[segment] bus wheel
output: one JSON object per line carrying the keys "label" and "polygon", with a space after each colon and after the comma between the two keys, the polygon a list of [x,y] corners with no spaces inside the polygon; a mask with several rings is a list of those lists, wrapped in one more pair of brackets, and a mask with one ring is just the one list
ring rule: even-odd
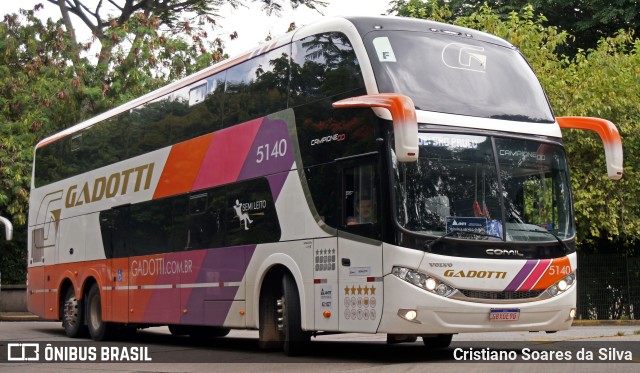
{"label": "bus wheel", "polygon": [[282,317],[278,312],[279,308],[277,304],[281,303],[282,294],[280,280],[272,281],[273,277],[268,281],[268,285],[263,287],[260,294],[259,301],[259,348],[265,350],[281,350],[283,347],[283,341],[284,337],[281,329],[277,328],[279,324],[278,319]]}
{"label": "bus wheel", "polygon": [[181,325],[168,325],[168,328],[171,334],[175,336],[181,336],[188,335],[188,327]]}
{"label": "bus wheel", "polygon": [[98,341],[106,340],[112,336],[113,325],[104,321],[103,321],[101,313],[102,308],[99,288],[97,284],[93,284],[87,296],[87,324],[90,336],[93,340]]}
{"label": "bus wheel", "polygon": [[284,352],[289,356],[295,356],[304,355],[308,350],[310,342],[310,333],[302,330],[301,325],[301,309],[299,293],[295,281],[291,275],[287,274],[283,276],[282,284],[283,290],[283,295],[279,302],[277,302],[278,314],[282,316],[278,320],[278,329],[283,331],[284,335]]}
{"label": "bus wheel", "polygon": [[449,346],[452,340],[452,334],[437,334],[439,335],[434,335],[422,336],[423,344],[429,349],[438,349],[445,348]]}
{"label": "bus wheel", "polygon": [[62,310],[61,314],[62,318],[62,325],[67,336],[71,338],[77,338],[87,336],[87,328],[84,322],[84,314],[82,304],[75,295],[74,287],[72,286],[67,289],[62,306]]}

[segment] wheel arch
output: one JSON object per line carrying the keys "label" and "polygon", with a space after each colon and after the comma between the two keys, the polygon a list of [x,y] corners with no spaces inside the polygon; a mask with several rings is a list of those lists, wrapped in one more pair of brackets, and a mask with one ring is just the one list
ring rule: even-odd
{"label": "wheel arch", "polygon": [[302,309],[301,316],[302,325],[308,328],[307,317],[308,301],[313,302],[313,297],[307,295],[304,286],[304,280],[300,269],[295,261],[288,255],[281,253],[276,253],[268,257],[261,265],[258,271],[258,275],[252,298],[254,303],[251,309],[254,316],[255,327],[259,327],[260,294],[269,286],[281,286],[281,278],[286,274],[291,275],[296,283]]}

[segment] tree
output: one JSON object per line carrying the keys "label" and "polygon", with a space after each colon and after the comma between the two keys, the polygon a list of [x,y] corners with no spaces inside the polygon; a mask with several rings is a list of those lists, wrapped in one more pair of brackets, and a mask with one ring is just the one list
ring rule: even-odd
{"label": "tree", "polygon": [[[129,61],[141,52],[140,47],[163,26],[167,28],[162,33],[174,36],[183,33],[192,36],[193,46],[197,47],[202,53],[206,51],[205,44],[207,37],[204,25],[208,23],[215,26],[218,16],[217,12],[219,7],[226,3],[234,7],[245,6],[249,2],[257,2],[262,3],[262,8],[268,15],[279,14],[282,6],[278,1],[270,0],[213,0],[107,0],[108,4],[112,6],[118,11],[119,15],[112,17],[104,15],[105,9],[101,0],[91,8],[88,0],[46,0],[58,6],[66,28],[71,38],[75,40],[75,30],[69,14],[74,14],[90,29],[94,37],[101,43],[101,48],[98,58],[98,65],[110,64],[115,48],[128,37],[131,42],[131,46],[124,61]],[[326,4],[320,0],[289,0],[294,8],[300,5],[305,5],[313,10]],[[218,62],[221,57],[220,50],[215,50],[212,57]],[[181,20],[180,16],[191,15],[194,22]],[[80,51],[76,50],[78,57]]]}
{"label": "tree", "polygon": [[566,44],[558,51],[574,55],[580,49],[584,50],[597,47],[598,40],[603,37],[614,37],[619,30],[637,30],[640,26],[640,4],[635,0],[619,0],[615,1],[593,0],[497,0],[492,1],[448,0],[395,0],[390,3],[390,11],[403,16],[415,16],[420,14],[422,18],[452,22],[461,17],[468,17],[479,9],[484,4],[490,6],[496,14],[500,15],[501,19],[506,20],[511,12],[519,12],[528,5],[532,5],[538,15],[544,15],[547,20],[544,24],[554,26],[576,37],[570,44]]}
{"label": "tree", "polygon": [[24,283],[26,256],[26,226],[33,146],[44,136],[80,120],[80,106],[86,95],[92,92],[81,83],[80,77],[85,71],[77,71],[69,66],[69,41],[65,36],[61,23],[49,21],[43,24],[34,14],[34,10],[23,12],[24,21],[17,15],[7,15],[0,24],[0,180],[0,213],[13,221],[15,230],[14,241],[1,243],[0,268],[4,283]]}
{"label": "tree", "polygon": [[[43,138],[98,114],[220,60],[226,57],[221,39],[209,41],[205,25],[215,25],[217,17],[214,9],[226,1],[184,0],[99,0],[92,10],[88,5],[89,1],[73,0],[47,0],[60,7],[62,18],[58,21],[41,22],[35,14],[42,8],[41,3],[31,10],[5,16],[0,25],[0,184],[0,213],[14,221],[15,241],[1,244],[0,267],[4,283],[24,283],[25,257],[28,203],[34,146]],[[101,50],[96,60],[87,56],[90,45],[77,43],[70,14],[76,14],[92,31],[96,41],[100,43]],[[259,1],[267,14],[278,14],[281,2],[266,0],[228,0],[235,7]],[[294,6],[304,5],[313,9],[324,4],[321,0],[288,0]],[[113,5],[118,15],[112,17],[101,15],[106,3]],[[191,12],[191,20],[181,21],[180,17]]]}

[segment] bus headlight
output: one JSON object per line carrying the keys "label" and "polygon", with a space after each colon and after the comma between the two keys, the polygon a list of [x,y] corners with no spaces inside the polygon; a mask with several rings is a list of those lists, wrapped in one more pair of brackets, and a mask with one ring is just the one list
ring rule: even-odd
{"label": "bus headlight", "polygon": [[548,294],[553,297],[563,293],[572,286],[575,282],[575,273],[571,273],[551,286],[547,290]]}
{"label": "bus headlight", "polygon": [[403,267],[393,267],[392,274],[401,279],[432,293],[445,297],[449,296],[455,289],[449,285],[433,277],[415,270]]}

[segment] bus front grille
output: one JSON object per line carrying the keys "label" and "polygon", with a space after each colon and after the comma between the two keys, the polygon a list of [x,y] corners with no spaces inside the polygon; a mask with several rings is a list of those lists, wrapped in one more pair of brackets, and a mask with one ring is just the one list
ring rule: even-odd
{"label": "bus front grille", "polygon": [[507,303],[512,302],[516,303],[521,302],[530,302],[545,299],[545,290],[521,291],[510,292],[508,291],[485,291],[461,289],[456,289],[459,290],[450,297],[461,300],[462,300],[486,303]]}

